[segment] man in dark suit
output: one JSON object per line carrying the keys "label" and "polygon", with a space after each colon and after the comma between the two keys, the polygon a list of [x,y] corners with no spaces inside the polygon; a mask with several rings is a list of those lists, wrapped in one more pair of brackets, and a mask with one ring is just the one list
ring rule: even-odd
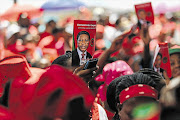
{"label": "man in dark suit", "polygon": [[146,20],[146,13],[144,9],[140,9],[139,11],[138,9],[138,17],[139,15],[138,24],[138,25],[141,30],[141,25],[149,26],[153,24],[151,22]]}
{"label": "man in dark suit", "polygon": [[73,52],[72,50],[72,66],[76,66],[83,65],[88,59],[92,58],[91,54],[87,52],[87,49],[89,45],[90,40],[90,36],[88,32],[86,31],[82,31],[78,33],[77,38],[77,47],[78,45],[77,50],[76,48]]}

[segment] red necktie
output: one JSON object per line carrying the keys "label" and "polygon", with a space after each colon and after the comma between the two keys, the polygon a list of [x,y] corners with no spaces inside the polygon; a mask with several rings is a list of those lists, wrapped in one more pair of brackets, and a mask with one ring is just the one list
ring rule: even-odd
{"label": "red necktie", "polygon": [[83,59],[85,55],[85,54],[81,54],[82,56]]}

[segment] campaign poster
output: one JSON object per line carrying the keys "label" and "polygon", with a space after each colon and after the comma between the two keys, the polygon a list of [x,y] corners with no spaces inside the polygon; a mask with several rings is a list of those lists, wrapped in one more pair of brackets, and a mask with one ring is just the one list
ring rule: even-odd
{"label": "campaign poster", "polygon": [[96,30],[96,21],[79,20],[74,20],[74,24],[73,37],[73,41],[72,58],[72,66],[77,66],[85,64],[87,60],[91,59],[95,51],[95,46]]}
{"label": "campaign poster", "polygon": [[147,3],[146,3],[135,5],[135,10],[138,20],[138,24],[144,24],[144,22],[148,25],[154,24],[154,13],[152,7],[151,2]]}
{"label": "campaign poster", "polygon": [[[166,79],[171,78],[171,73],[170,58],[168,48],[168,44],[166,43],[160,43],[156,46],[155,55],[154,53],[153,67],[155,71],[159,73]],[[168,78],[165,77],[168,76]]]}

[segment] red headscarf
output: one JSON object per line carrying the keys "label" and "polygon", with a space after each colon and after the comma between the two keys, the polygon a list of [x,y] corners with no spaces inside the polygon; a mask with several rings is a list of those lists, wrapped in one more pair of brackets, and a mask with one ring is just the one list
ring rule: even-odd
{"label": "red headscarf", "polygon": [[29,66],[26,60],[23,56],[19,55],[15,55],[17,56],[10,56],[5,58],[1,60],[0,61],[0,79],[1,83],[0,81],[1,94],[2,96],[3,90],[5,86],[8,81],[13,80],[16,78],[22,78],[22,81],[18,81],[21,82],[25,82],[31,75],[31,73],[29,69]]}
{"label": "red headscarf", "polygon": [[14,120],[14,117],[12,113],[6,108],[2,106],[0,106],[0,119],[3,120]]}
{"label": "red headscarf", "polygon": [[130,39],[132,40],[127,39],[129,38],[124,39],[124,41],[122,45],[124,50],[125,50],[126,54],[131,55],[135,55],[139,53],[143,52],[143,44],[141,43],[143,43],[141,38],[138,36],[136,36]]}
{"label": "red headscarf", "polygon": [[[47,69],[45,73],[43,73],[36,85],[32,101],[28,104],[26,108],[22,108],[24,107],[22,105],[21,108],[18,108],[20,112],[17,116],[18,119],[23,119],[29,118],[29,120],[38,120],[39,118],[40,117],[45,116],[51,118],[61,118],[67,113],[68,103],[75,98],[80,97],[84,98],[85,107],[89,109],[89,111],[91,107],[94,100],[94,96],[93,95],[89,90],[84,82],[78,77],[74,75],[69,71],[60,66],[54,65],[52,65]],[[55,95],[57,96],[55,98],[54,94]],[[50,102],[48,101],[53,100]]]}

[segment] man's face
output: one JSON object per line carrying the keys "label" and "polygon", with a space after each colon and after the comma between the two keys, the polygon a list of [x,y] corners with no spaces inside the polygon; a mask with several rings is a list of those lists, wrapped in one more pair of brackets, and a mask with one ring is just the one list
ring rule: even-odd
{"label": "man's face", "polygon": [[85,52],[87,50],[89,43],[89,36],[85,34],[81,34],[78,39],[77,42],[78,48],[81,50],[79,51]]}
{"label": "man's face", "polygon": [[139,18],[143,20],[145,20],[146,16],[146,15],[145,11],[140,11],[139,14]]}
{"label": "man's face", "polygon": [[161,62],[161,56],[159,55],[157,55],[156,59],[154,64],[156,68],[160,68]]}
{"label": "man's face", "polygon": [[174,54],[170,56],[170,60],[171,68],[172,76],[173,78],[179,76],[180,76],[180,54]]}

